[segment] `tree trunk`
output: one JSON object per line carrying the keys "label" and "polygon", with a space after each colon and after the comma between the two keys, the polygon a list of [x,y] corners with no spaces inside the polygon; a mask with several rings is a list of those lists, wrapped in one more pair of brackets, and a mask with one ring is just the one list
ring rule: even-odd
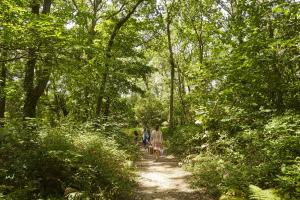
{"label": "tree trunk", "polygon": [[[35,47],[31,47],[28,51],[28,56],[29,58],[26,64],[25,69],[24,87],[25,93],[25,98],[23,110],[23,114],[24,118],[35,118],[36,116],[36,107],[39,99],[43,93],[47,85],[50,75],[50,71],[47,69],[42,70],[38,77],[35,73],[36,66],[37,60],[37,50]],[[50,13],[51,3],[52,5],[52,0],[44,0],[42,14],[46,14]],[[36,3],[31,6],[31,10],[32,14],[39,15],[40,4]],[[35,87],[34,85],[34,81],[36,75],[37,83]]]}
{"label": "tree trunk", "polygon": [[147,77],[145,76],[147,75],[143,75],[143,78],[142,76],[145,86],[146,86],[146,90],[149,91],[149,82]]}
{"label": "tree trunk", "polygon": [[33,74],[33,76],[28,76],[28,80],[32,80],[32,84],[27,86],[26,91],[24,107],[23,114],[24,114],[24,118],[28,117],[31,118],[35,118],[36,116],[36,107],[39,99],[42,95],[46,87],[49,80],[50,75],[50,71],[48,69],[44,69],[41,76],[39,78],[38,76],[37,84],[33,89],[33,83],[34,73],[31,73],[34,69],[28,67],[28,71],[31,70],[29,73]]}
{"label": "tree trunk", "polygon": [[180,100],[183,112],[183,119],[181,115],[181,121],[184,125],[185,124],[187,120],[188,122],[187,116],[187,112],[186,105],[184,100],[185,90],[183,76],[182,77],[181,72],[178,64],[177,62],[178,76],[178,88]]}
{"label": "tree trunk", "polygon": [[[282,75],[280,69],[283,68],[279,63],[278,56],[276,52],[274,52],[273,55],[273,61],[274,59],[275,63],[269,63],[270,69],[271,67],[270,74],[271,76],[268,81],[269,81],[269,85],[271,93],[271,100],[273,105],[276,109],[278,113],[283,113],[285,109],[283,98],[282,81]],[[273,39],[274,37],[274,30],[272,22],[269,22],[268,25],[269,38]]]}
{"label": "tree trunk", "polygon": [[[0,127],[4,127],[5,116],[3,115],[5,114],[6,98],[5,88],[6,84],[7,68],[5,63],[4,61],[1,65],[1,69],[0,86]],[[3,54],[4,59],[7,56],[5,51]]]}
{"label": "tree trunk", "polygon": [[110,97],[107,97],[105,107],[104,113],[104,117],[107,119],[110,113],[110,109],[111,99]]}
{"label": "tree trunk", "polygon": [[55,92],[54,96],[57,109],[56,109],[57,111],[58,117],[61,109],[62,112],[64,117],[66,117],[68,114],[69,113],[67,107],[66,108],[66,103],[64,98],[61,94],[57,94],[56,91],[56,90],[53,91]]}
{"label": "tree trunk", "polygon": [[[204,46],[203,35],[202,37],[203,33],[203,25],[202,12],[201,14],[200,29],[200,34],[198,31],[196,26],[194,24],[193,28],[194,26],[194,30],[196,33],[198,43],[199,55],[199,59],[201,64],[203,64],[204,56]],[[193,21],[192,23],[194,23]]]}
{"label": "tree trunk", "polygon": [[174,125],[174,84],[175,68],[175,64],[172,47],[171,35],[170,24],[171,26],[171,21],[169,13],[167,13],[167,31],[168,43],[169,55],[170,71],[171,75],[170,80],[170,93],[169,112],[169,129],[170,133],[173,133]]}
{"label": "tree trunk", "polygon": [[[102,77],[101,81],[101,85],[99,91],[97,102],[96,111],[96,116],[100,116],[100,115],[102,111],[103,97],[104,99],[106,86],[108,75],[109,65],[109,61],[105,61],[105,70]],[[106,58],[106,60],[110,60],[111,55],[107,55]],[[109,51],[111,51],[110,49]]]}
{"label": "tree trunk", "polygon": [[104,72],[102,76],[101,83],[97,100],[96,112],[96,116],[98,116],[101,114],[103,105],[103,99],[106,95],[106,91],[107,79],[109,74],[110,64],[112,56],[112,49],[114,42],[115,38],[122,27],[128,20],[135,11],[137,8],[144,0],[139,0],[127,14],[125,17],[124,17],[115,25],[113,30],[110,36],[110,38],[106,48],[106,52],[105,57],[106,55],[105,64],[105,68]]}
{"label": "tree trunk", "polygon": [[36,101],[33,96],[34,80],[34,71],[36,63],[36,51],[34,48],[30,48],[28,54],[29,59],[26,64],[25,69],[24,87],[25,93],[25,100],[24,104],[23,113],[24,117],[35,117],[35,105]]}

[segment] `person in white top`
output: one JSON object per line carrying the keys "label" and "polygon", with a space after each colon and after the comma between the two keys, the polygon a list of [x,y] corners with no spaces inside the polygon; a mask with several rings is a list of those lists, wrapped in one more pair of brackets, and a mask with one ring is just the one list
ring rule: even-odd
{"label": "person in white top", "polygon": [[152,131],[151,136],[151,143],[153,147],[155,158],[156,162],[160,156],[162,149],[163,139],[162,134],[160,130],[159,126],[156,126],[155,130]]}

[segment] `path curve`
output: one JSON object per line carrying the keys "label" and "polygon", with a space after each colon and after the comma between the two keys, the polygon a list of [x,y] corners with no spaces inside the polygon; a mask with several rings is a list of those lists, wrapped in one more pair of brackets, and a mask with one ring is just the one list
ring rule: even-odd
{"label": "path curve", "polygon": [[196,200],[203,199],[198,192],[190,188],[189,184],[187,182],[188,177],[192,174],[185,171],[178,166],[178,160],[171,156],[162,156],[159,161],[155,162],[153,156],[148,154],[145,149],[140,150],[142,154],[142,158],[137,164],[139,171],[139,175],[138,182],[139,186],[136,192],[135,199],[138,200]]}

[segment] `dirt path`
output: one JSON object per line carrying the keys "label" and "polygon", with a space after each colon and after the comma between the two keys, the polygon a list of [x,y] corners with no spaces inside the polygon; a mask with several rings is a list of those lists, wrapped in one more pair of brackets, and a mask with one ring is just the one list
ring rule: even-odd
{"label": "dirt path", "polygon": [[135,200],[200,200],[205,200],[200,193],[190,188],[187,182],[187,178],[191,175],[178,166],[178,160],[171,156],[165,156],[161,157],[159,161],[155,162],[152,155],[149,155],[144,148],[141,152],[143,157],[137,164],[139,171],[139,181],[138,179],[139,187],[136,196]]}

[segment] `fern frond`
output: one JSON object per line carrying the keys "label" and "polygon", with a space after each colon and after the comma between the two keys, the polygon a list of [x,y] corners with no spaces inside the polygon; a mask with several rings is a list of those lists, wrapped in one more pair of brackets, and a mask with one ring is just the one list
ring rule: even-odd
{"label": "fern frond", "polygon": [[263,190],[260,188],[254,185],[250,185],[249,188],[250,188],[250,192],[252,193],[250,197],[251,199],[256,200],[283,200],[278,196],[276,195],[274,190],[273,189],[269,189]]}

